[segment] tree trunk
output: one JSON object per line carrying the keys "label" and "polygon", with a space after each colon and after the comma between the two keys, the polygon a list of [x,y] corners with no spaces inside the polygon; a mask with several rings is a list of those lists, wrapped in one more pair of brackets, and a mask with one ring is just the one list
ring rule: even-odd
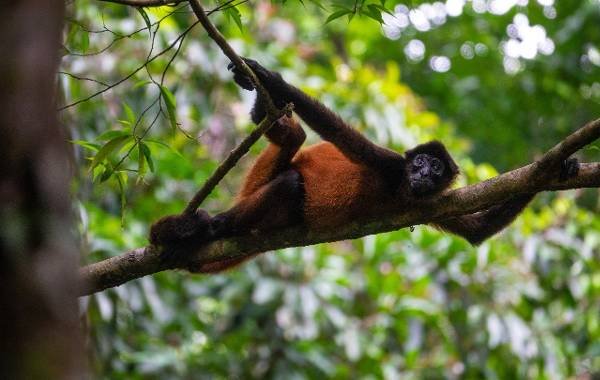
{"label": "tree trunk", "polygon": [[85,360],[82,351],[78,321],[76,267],[78,262],[72,232],[69,186],[70,172],[65,134],[58,124],[55,101],[56,95],[56,73],[64,7],[64,0],[37,1],[33,0],[2,2],[0,31],[0,139],[0,373],[3,379],[84,379]]}

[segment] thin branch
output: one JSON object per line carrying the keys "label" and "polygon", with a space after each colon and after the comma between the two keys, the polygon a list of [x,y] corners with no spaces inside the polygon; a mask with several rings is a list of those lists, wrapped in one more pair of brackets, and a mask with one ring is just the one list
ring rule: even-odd
{"label": "thin branch", "polygon": [[288,104],[283,111],[278,110],[274,105],[268,93],[253,72],[235,52],[218,30],[214,26],[210,21],[207,14],[197,0],[190,0],[190,4],[199,21],[212,39],[216,42],[226,56],[239,67],[241,67],[251,79],[254,84],[256,89],[263,97],[266,101],[266,106],[267,116],[230,154],[205,183],[190,201],[183,212],[185,214],[190,214],[194,212],[224,177],[248,151],[253,144],[272,126],[275,121],[285,114],[291,114],[293,105]]}
{"label": "thin branch", "polygon": [[[139,7],[155,7],[168,5],[173,6],[189,1],[187,0],[98,0],[100,1],[114,3],[124,5]],[[228,5],[234,2],[236,0],[229,0],[214,9],[208,12],[209,15],[213,12],[224,9],[228,9]],[[248,1],[250,0],[244,0],[240,4]]]}
{"label": "thin branch", "polygon": [[262,120],[256,128],[234,149],[218,167],[211,176],[189,202],[183,213],[190,214],[194,212],[224,177],[249,150],[252,145],[266,132],[279,117],[292,112],[293,105],[289,104],[273,118],[269,117]]}
{"label": "thin branch", "polygon": [[86,57],[98,55],[108,50],[112,47],[118,42],[126,38],[130,38],[139,33],[148,29],[151,33],[151,28],[156,25],[160,25],[162,21],[174,14],[178,13],[179,10],[186,6],[181,6],[170,12],[151,24],[150,23],[150,28],[147,26],[142,27],[128,34],[120,34],[108,28],[104,20],[104,17],[102,16],[103,30],[91,30],[87,29],[80,23],[75,20],[68,20],[77,25],[84,31],[88,33],[96,34],[101,33],[108,32],[114,35],[115,37],[108,45],[101,49],[90,53],[76,53],[69,51],[65,46],[64,48],[68,51],[68,55],[83,57]]}
{"label": "thin branch", "polygon": [[203,26],[209,35],[217,44],[223,52],[237,67],[242,69],[247,76],[249,76],[259,94],[265,99],[267,115],[272,115],[277,114],[277,109],[273,104],[271,98],[254,73],[236,53],[233,49],[227,42],[221,33],[213,25],[208,18],[209,14],[205,12],[198,0],[190,0],[189,2],[198,20]]}
{"label": "thin branch", "polygon": [[170,6],[174,6],[187,1],[188,0],[98,0],[100,1],[114,3],[124,5],[139,7],[149,7]]}
{"label": "thin branch", "polygon": [[110,85],[104,82],[91,78],[79,76],[76,75],[68,72],[62,71],[58,71],[57,73],[61,75],[65,75],[73,78],[77,80],[86,81],[90,81],[101,85],[107,87],[111,86]]}
{"label": "thin branch", "polygon": [[[147,66],[150,63],[170,50],[181,40],[176,52],[167,65],[165,71],[169,67],[176,56],[186,35],[200,22],[200,20],[195,22],[174,40],[171,44],[151,58],[146,60],[143,65],[136,68],[131,73],[112,84],[108,85],[103,89],[92,94],[87,97],[58,108],[59,112],[87,101],[112,89],[125,82]],[[207,17],[214,13],[223,9],[228,9],[235,0],[230,0],[205,13],[203,22],[210,24],[213,30],[219,33],[210,23]],[[121,39],[130,37],[139,32],[149,28],[145,27],[137,30],[127,35],[120,35],[111,42],[108,46],[97,52],[84,54],[87,55],[99,54],[109,49],[113,44]],[[166,18],[173,14],[183,7],[178,7],[175,11],[171,12],[155,22],[150,26],[159,25]],[[137,5],[127,3],[129,0],[123,2],[119,1],[99,0],[102,1],[113,2],[126,5]],[[243,0],[234,6],[237,6],[249,0]],[[236,58],[237,56],[229,46],[229,49]],[[114,33],[104,25],[105,30]],[[266,91],[261,86],[258,91]],[[221,36],[222,41],[228,46],[223,37]],[[241,62],[245,65],[238,56],[237,61]],[[250,69],[246,66],[254,78],[256,80]],[[79,55],[76,53],[69,53],[73,55]],[[151,48],[148,58],[152,51]],[[183,2],[179,1],[175,4]],[[137,0],[132,1],[137,3]],[[94,79],[86,78],[90,80]]]}
{"label": "thin branch", "polygon": [[70,108],[87,101],[121,84],[129,79],[146,67],[146,65],[153,61],[167,52],[173,48],[179,41],[182,38],[194,28],[199,22],[197,21],[191,25],[181,34],[168,46],[146,61],[141,65],[132,71],[131,73],[112,84],[108,87],[98,91],[92,94],[87,97],[66,105],[59,108],[58,107],[58,111],[62,111],[66,109]]}
{"label": "thin branch", "polygon": [[[204,264],[229,259],[247,257],[270,250],[357,238],[367,235],[392,231],[403,228],[476,212],[490,207],[521,193],[532,193],[580,188],[600,188],[600,162],[581,164],[577,175],[565,181],[560,181],[556,175],[552,178],[545,177],[543,182],[538,180],[537,163],[531,164],[480,183],[449,191],[439,196],[428,199],[415,200],[411,210],[399,214],[378,216],[377,220],[357,220],[328,231],[312,231],[303,226],[252,234],[214,241],[190,252],[186,263],[181,264],[180,268],[198,267]],[[132,250],[121,255],[81,268],[80,275],[86,285],[81,294],[89,294],[122,284],[139,277],[170,269],[175,269],[175,265],[164,259],[172,253],[150,246]],[[582,147],[593,142],[597,138],[600,125],[600,119],[589,124],[565,139],[537,162],[543,161],[556,154],[562,157],[572,152],[573,147]]]}

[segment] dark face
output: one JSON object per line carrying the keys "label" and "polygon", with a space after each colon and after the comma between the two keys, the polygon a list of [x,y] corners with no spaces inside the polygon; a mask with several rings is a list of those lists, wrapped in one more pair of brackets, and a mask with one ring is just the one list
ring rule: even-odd
{"label": "dark face", "polygon": [[414,195],[426,195],[441,189],[443,186],[446,167],[443,161],[436,157],[425,153],[416,154],[408,166],[408,175],[409,185]]}

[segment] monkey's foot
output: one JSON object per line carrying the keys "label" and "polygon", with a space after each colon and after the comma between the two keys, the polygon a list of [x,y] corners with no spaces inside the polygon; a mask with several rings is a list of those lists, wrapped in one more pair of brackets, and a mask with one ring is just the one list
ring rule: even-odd
{"label": "monkey's foot", "polygon": [[175,246],[185,248],[192,245],[196,245],[208,240],[211,236],[210,222],[211,218],[204,210],[197,210],[194,214],[188,215],[184,214],[167,216],[160,219],[152,225],[149,238],[150,242],[154,245],[160,246],[171,247]]}
{"label": "monkey's foot", "polygon": [[561,169],[559,177],[559,181],[564,181],[577,175],[579,170],[579,163],[578,159],[574,157],[570,157],[561,163]]}

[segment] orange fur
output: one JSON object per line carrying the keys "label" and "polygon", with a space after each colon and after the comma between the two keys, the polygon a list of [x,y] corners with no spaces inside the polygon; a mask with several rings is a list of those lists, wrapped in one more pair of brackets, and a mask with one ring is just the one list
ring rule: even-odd
{"label": "orange fur", "polygon": [[239,258],[224,259],[212,262],[202,264],[197,267],[192,267],[188,268],[191,272],[200,273],[205,273],[210,274],[219,273],[231,269],[240,264],[244,262],[253,258],[259,254],[250,255],[245,257]]}
{"label": "orange fur", "polygon": [[274,126],[269,129],[266,134],[271,142],[263,152],[259,156],[252,167],[247,174],[241,190],[237,197],[239,201],[253,194],[261,187],[267,184],[281,172],[289,168],[291,160],[305,140],[305,134],[297,120],[284,116],[278,120]]}
{"label": "orange fur", "polygon": [[[403,154],[378,146],[354,129],[326,106],[283,80],[280,74],[266,69],[254,60],[245,59],[278,108],[293,102],[295,113],[325,141],[300,150],[305,135],[295,118],[281,117],[266,134],[271,143],[259,157],[247,175],[235,207],[212,218],[213,239],[256,230],[267,232],[304,222],[313,230],[333,229],[359,218],[402,212],[415,206],[411,200],[436,194],[448,188],[458,173],[458,167],[442,143],[434,141],[419,145]],[[440,221],[434,223],[440,228],[462,236],[476,244],[502,229],[525,207],[533,195],[525,194],[481,212]],[[227,259],[203,265],[198,271],[214,273],[238,264],[244,259]],[[258,124],[266,115],[265,99],[259,92],[251,113],[252,121]],[[234,72],[234,80],[242,89],[253,90],[252,81],[232,63],[228,68]],[[445,165],[439,172],[431,174],[433,158],[439,160]],[[565,166],[575,168],[575,162]]]}
{"label": "orange fur", "polygon": [[350,161],[339,149],[329,142],[324,142],[301,149],[292,161],[292,166],[302,174],[305,191],[304,218],[309,227],[320,230],[330,228],[334,228],[358,217],[370,216],[380,213],[386,204],[392,204],[392,197],[386,196],[387,192],[382,178],[377,173],[363,165]]}

